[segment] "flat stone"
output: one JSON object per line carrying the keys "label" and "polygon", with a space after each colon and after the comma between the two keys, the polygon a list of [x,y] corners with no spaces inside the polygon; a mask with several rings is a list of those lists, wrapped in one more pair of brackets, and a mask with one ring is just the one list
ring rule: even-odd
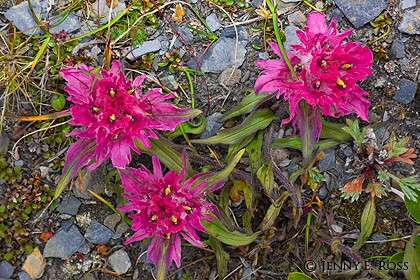
{"label": "flat stone", "polygon": [[[201,65],[201,71],[207,73],[209,72],[214,73],[219,73],[223,72],[226,68],[238,68],[244,63],[246,51],[245,44],[240,40],[237,45],[236,58],[235,60],[235,52],[236,40],[229,38],[220,38],[207,51],[202,59]],[[193,64],[196,62],[192,60]],[[193,68],[196,66],[192,64]]]}
{"label": "flat stone", "polygon": [[86,255],[87,254],[90,252],[90,248],[88,244],[86,243],[82,245],[77,251],[78,252]]}
{"label": "flat stone", "polygon": [[88,189],[98,194],[102,194],[104,191],[106,183],[107,170],[106,169],[106,164],[102,164],[93,171],[87,171],[83,172],[82,177],[82,189],[78,187],[73,188],[73,192],[76,197],[87,199],[94,199],[94,196],[88,192]]}
{"label": "flat stone", "polygon": [[410,10],[406,10],[403,14],[403,18],[401,23],[398,28],[399,28],[399,30],[405,33],[412,34],[420,34],[420,7],[418,7]]}
{"label": "flat stone", "polygon": [[57,207],[57,211],[64,214],[75,215],[76,215],[81,204],[80,200],[79,200],[74,196],[70,196],[69,198],[61,202],[59,206]]}
{"label": "flat stone", "polygon": [[[190,29],[187,29],[180,26],[176,24],[173,24],[174,27],[178,32],[184,41],[188,44],[192,44],[194,40],[194,35]],[[173,46],[176,48],[180,47],[184,45],[183,41],[179,38],[177,38]]]}
{"label": "flat stone", "polygon": [[[5,16],[9,21],[12,21],[15,26],[26,35],[30,35],[32,34],[36,35],[40,35],[44,32],[37,26],[37,24],[33,18],[27,1],[26,1],[12,7],[6,11]],[[33,10],[36,15],[41,15],[41,6],[39,0],[32,0],[31,2]]]}
{"label": "flat stone", "polygon": [[3,260],[0,264],[0,278],[4,278],[7,279],[11,278],[15,269],[10,263],[5,260]]}
{"label": "flat stone", "polygon": [[240,69],[228,68],[221,73],[218,79],[218,81],[226,86],[232,86],[240,82],[241,78],[242,72]]}
{"label": "flat stone", "polygon": [[[99,0],[97,1],[91,5],[93,12],[100,18],[100,22],[103,23],[108,22],[108,18],[110,9],[107,5],[105,0]],[[116,7],[112,8],[111,18],[114,18],[126,8],[124,1],[118,1],[118,5]],[[99,1],[99,5],[98,7],[98,3]]]}
{"label": "flat stone", "polygon": [[306,18],[304,14],[301,11],[297,11],[291,14],[287,17],[290,24],[291,25],[296,25],[302,27],[304,27],[306,24]]}
{"label": "flat stone", "polygon": [[319,169],[321,172],[326,170],[333,169],[336,167],[336,163],[335,152],[333,148],[329,148],[324,150],[324,154],[323,158],[319,161],[319,166],[318,164]]}
{"label": "flat stone", "polygon": [[403,10],[414,7],[415,5],[416,7],[416,0],[402,0],[401,7],[402,11]]}
{"label": "flat stone", "polygon": [[[238,34],[238,40],[241,41],[248,41],[249,39],[249,34],[247,29],[243,26],[238,26],[236,29],[236,30]],[[236,35],[235,28],[233,27],[228,27],[224,29],[223,30],[220,35],[220,38],[229,38],[236,39]]]}
{"label": "flat stone", "polygon": [[132,50],[128,53],[127,58],[130,60],[134,60],[142,56],[142,55],[150,53],[159,51],[161,49],[161,45],[159,37],[155,39],[150,41],[146,41]]}
{"label": "flat stone", "polygon": [[87,229],[84,237],[90,242],[94,244],[106,244],[114,234],[114,233],[111,229],[96,221],[93,221],[89,227]]}
{"label": "flat stone", "polygon": [[216,112],[206,118],[206,126],[204,131],[200,134],[200,138],[203,139],[208,138],[214,135],[223,125],[223,123],[217,122],[217,118],[218,119],[223,116],[222,115],[221,113]]}
{"label": "flat stone", "polygon": [[61,23],[56,26],[54,26],[55,23],[60,21],[63,18],[58,18],[52,21],[51,23],[51,27],[49,28],[49,32],[53,34],[57,34],[63,30],[67,33],[71,33],[78,30],[81,26],[79,22],[79,19],[75,13],[71,12]]}
{"label": "flat stone", "polygon": [[18,273],[19,280],[32,280],[32,279],[29,275],[29,274],[24,271],[22,271]]}
{"label": "flat stone", "polygon": [[404,48],[404,44],[401,39],[397,39],[393,41],[393,42],[389,52],[389,55],[391,59],[397,58],[398,59],[403,58],[406,54]]}
{"label": "flat stone", "polygon": [[111,254],[108,258],[108,262],[111,267],[115,272],[119,274],[119,275],[124,274],[130,269],[131,265],[131,261],[128,255],[128,253],[121,249],[122,250],[118,250]]}
{"label": "flat stone", "polygon": [[2,131],[0,135],[0,156],[5,157],[7,155],[9,143],[10,143],[10,139],[7,133],[3,131]]}
{"label": "flat stone", "polygon": [[296,33],[297,30],[301,30],[298,27],[294,26],[287,26],[286,28],[285,26],[284,32],[286,37],[286,41],[284,43],[284,48],[289,51],[292,51],[291,45],[296,45],[300,44],[300,41]]}
{"label": "flat stone", "polygon": [[407,79],[403,78],[400,81],[398,90],[394,96],[393,99],[403,104],[408,104],[413,101],[418,87],[417,83]]}
{"label": "flat stone", "polygon": [[23,265],[22,268],[32,279],[36,279],[41,278],[45,270],[46,265],[46,261],[42,255],[38,247],[37,246],[29,256],[28,256]]}
{"label": "flat stone", "polygon": [[324,200],[326,199],[328,194],[328,190],[327,187],[323,186],[317,191],[317,197],[318,195],[319,199]]}
{"label": "flat stone", "polygon": [[112,237],[112,239],[117,239],[121,237],[130,227],[126,222],[120,220],[122,218],[115,214],[113,214],[108,216],[107,216],[104,221],[104,225],[113,230],[115,233]]}
{"label": "flat stone", "polygon": [[49,239],[44,249],[44,257],[52,257],[65,259],[71,257],[84,243],[85,245],[85,240],[83,236],[78,229],[76,225],[71,225],[68,229],[60,228],[51,239]]}
{"label": "flat stone", "polygon": [[222,27],[222,26],[219,21],[216,14],[215,13],[211,13],[206,19],[206,22],[209,27],[213,32],[216,31]]}
{"label": "flat stone", "polygon": [[378,17],[383,10],[387,7],[388,0],[334,0],[337,5],[344,14],[348,20],[352,23],[355,28],[358,28],[364,25],[370,21]]}

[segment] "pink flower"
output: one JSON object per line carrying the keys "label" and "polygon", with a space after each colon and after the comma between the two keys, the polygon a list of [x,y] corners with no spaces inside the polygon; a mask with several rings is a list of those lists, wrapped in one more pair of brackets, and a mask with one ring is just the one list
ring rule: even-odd
{"label": "pink flower", "polygon": [[[205,200],[205,193],[212,190],[205,189],[207,182],[204,178],[208,173],[199,174],[185,180],[186,172],[186,161],[184,153],[183,167],[179,175],[172,169],[163,176],[158,158],[155,154],[152,159],[154,170],[152,174],[144,165],[140,169],[128,168],[119,171],[122,182],[122,186],[125,190],[124,196],[131,201],[118,209],[128,212],[135,211],[127,216],[132,218],[132,229],[137,232],[124,242],[128,244],[148,237],[152,237],[148,250],[148,260],[152,260],[156,266],[157,270],[166,273],[173,261],[180,267],[181,253],[181,237],[196,246],[204,246],[195,230],[206,231],[200,222],[200,219],[212,220],[207,214],[211,213],[213,205]],[[222,187],[223,182],[216,187]]]}
{"label": "pink flower", "polygon": [[[319,12],[311,12],[307,19],[308,24],[304,31],[298,30],[297,34],[300,40],[301,45],[292,45],[293,53],[287,53],[297,75],[297,80],[293,77],[283,59],[277,60],[264,60],[256,61],[257,67],[265,69],[257,80],[255,86],[256,92],[277,92],[277,98],[284,94],[284,99],[289,101],[290,117],[282,122],[287,123],[293,120],[293,124],[301,117],[299,101],[303,99],[309,104],[310,110],[318,110],[325,115],[337,117],[351,113],[356,113],[364,120],[368,120],[369,101],[363,97],[369,94],[362,90],[354,81],[361,80],[367,75],[371,74],[372,54],[368,47],[363,47],[360,42],[351,42],[343,43],[343,39],[351,33],[352,29],[338,34],[334,18],[327,27],[324,14]],[[274,43],[269,43],[274,52],[281,57],[278,45]],[[320,126],[319,114],[317,116],[316,125]]]}
{"label": "pink flower", "polygon": [[83,64],[78,67],[63,68],[60,73],[67,82],[65,89],[69,94],[68,100],[75,104],[68,110],[72,117],[70,124],[83,126],[84,128],[72,131],[69,135],[76,135],[81,138],[73,145],[81,146],[77,143],[86,138],[96,142],[95,149],[96,162],[89,166],[90,170],[94,169],[106,159],[110,157],[114,167],[123,168],[131,161],[131,149],[140,153],[133,140],[138,139],[142,145],[148,148],[151,144],[148,138],[159,138],[153,130],[169,130],[173,131],[178,124],[192,118],[200,113],[200,111],[177,107],[164,101],[173,98],[173,94],[162,95],[161,89],[153,89],[146,93],[142,93],[139,88],[147,76],[141,75],[133,81],[126,79],[118,61],[113,61],[111,69],[107,71],[102,68],[98,71],[94,71],[93,67],[89,67]]}

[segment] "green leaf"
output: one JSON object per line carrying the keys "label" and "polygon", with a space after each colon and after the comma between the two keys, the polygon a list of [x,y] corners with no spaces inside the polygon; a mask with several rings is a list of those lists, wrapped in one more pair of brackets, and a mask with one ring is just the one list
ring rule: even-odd
{"label": "green leaf", "polygon": [[216,258],[219,277],[220,279],[224,279],[228,272],[228,267],[227,267],[229,259],[230,259],[230,255],[226,252],[224,250],[221,243],[218,240],[212,236],[210,236],[209,239],[209,244],[211,247],[215,252]]}
{"label": "green leaf", "polygon": [[361,221],[361,234],[352,248],[352,250],[356,251],[358,250],[363,246],[367,239],[371,234],[373,230],[376,219],[376,209],[375,202],[374,198],[370,198],[365,207],[362,214]]}
{"label": "green leaf", "polygon": [[299,272],[293,272],[288,275],[288,280],[312,280],[312,278],[303,273]]}
{"label": "green leaf", "polygon": [[322,120],[322,129],[320,134],[320,138],[324,139],[325,138],[330,138],[338,140],[345,141],[349,140],[352,136],[341,128],[345,127],[345,126],[341,124],[333,123]]}
{"label": "green leaf", "polygon": [[272,168],[272,162],[271,162],[267,165],[265,165],[261,166],[257,172],[257,177],[261,183],[267,196],[271,198],[271,193],[274,187],[274,176]]}
{"label": "green leaf", "polygon": [[66,101],[64,96],[62,95],[55,95],[51,100],[51,104],[54,110],[59,111],[60,111],[64,108]]}
{"label": "green leaf", "polygon": [[353,139],[357,142],[359,146],[361,146],[364,139],[365,133],[365,129],[361,134],[359,124],[357,119],[353,121],[349,119],[347,119],[346,122],[347,122],[347,126],[342,127],[342,130],[346,131],[349,135],[350,134]]}
{"label": "green leaf", "polygon": [[413,233],[409,241],[406,245],[403,261],[408,264],[408,269],[403,271],[407,279],[417,280],[420,279],[420,255],[418,251],[420,245],[419,243],[419,239],[417,235],[420,233],[420,227],[417,227],[415,231]]}
{"label": "green leaf", "polygon": [[214,187],[217,185],[226,180],[232,171],[240,160],[246,149],[242,149],[233,157],[231,161],[225,169],[219,172],[212,173],[210,176],[203,176],[199,179],[195,181],[197,184],[203,180],[207,180],[208,182],[205,187],[200,191],[203,192],[207,192],[219,187]]}
{"label": "green leaf", "polygon": [[238,143],[229,145],[228,149],[228,153],[226,157],[226,160],[229,161],[231,160],[231,157],[241,149],[247,145],[254,139],[255,135],[255,133],[254,133],[244,138]]}
{"label": "green leaf", "polygon": [[217,121],[220,122],[224,122],[227,120],[240,115],[249,113],[253,111],[264,99],[266,99],[271,96],[270,94],[263,92],[262,92],[257,95],[256,95],[254,90],[249,90],[250,94],[245,97],[238,105],[227,112]]}
{"label": "green leaf", "polygon": [[257,134],[257,138],[256,136],[246,147],[246,150],[248,154],[251,161],[251,164],[252,170],[254,174],[257,172],[261,165],[261,154],[262,138],[262,133],[260,130]]}
{"label": "green leaf", "polygon": [[232,128],[220,130],[217,135],[206,139],[198,139],[190,141],[194,143],[209,144],[232,144],[239,143],[243,139],[253,133],[259,130],[263,129],[269,125],[273,119],[278,118],[271,110],[267,109],[261,109],[263,110],[258,110],[252,113],[240,124]]}
{"label": "green leaf", "polygon": [[206,228],[206,232],[210,235],[214,237],[223,243],[233,246],[243,246],[247,245],[251,243],[259,236],[260,232],[257,232],[251,235],[246,235],[242,233],[235,231],[229,231],[220,221],[215,215],[211,214],[213,218],[211,221],[203,219],[201,221],[202,225]]}
{"label": "green leaf", "polygon": [[183,128],[184,132],[184,133],[191,134],[200,134],[205,128],[206,124],[206,120],[204,116],[200,114],[201,115],[197,116],[194,120],[184,122],[178,125],[177,126],[173,132],[169,132],[165,134],[165,136],[168,140],[172,140],[177,137],[183,134],[182,130]]}
{"label": "green leaf", "polygon": [[[150,148],[146,148],[135,138],[135,142],[138,148],[143,151],[151,155],[155,154],[159,157],[159,161],[166,165],[169,169],[178,171],[179,173],[182,168],[182,157],[181,153],[177,151],[173,148],[174,144],[167,140],[163,138],[155,139],[149,137],[152,147]],[[194,175],[192,168],[187,161],[187,173],[190,177]]]}
{"label": "green leaf", "polygon": [[[414,201],[410,199],[404,199],[407,209],[416,221],[420,223],[420,200]],[[413,192],[415,192],[418,198],[419,196],[420,198],[420,190],[413,190]]]}
{"label": "green leaf", "polygon": [[265,231],[269,229],[274,223],[280,213],[283,204],[287,197],[291,194],[287,191],[283,191],[279,198],[272,204],[270,206],[266,213],[265,218],[264,216],[263,220],[259,226],[260,231]]}
{"label": "green leaf", "polygon": [[[273,142],[272,147],[273,149],[278,148],[276,149],[283,148],[291,148],[295,149],[300,150],[302,149],[302,145],[299,136],[291,136],[293,137],[276,139]],[[322,150],[336,146],[341,143],[342,143],[342,141],[337,139],[324,139],[316,142],[314,146],[315,149]]]}

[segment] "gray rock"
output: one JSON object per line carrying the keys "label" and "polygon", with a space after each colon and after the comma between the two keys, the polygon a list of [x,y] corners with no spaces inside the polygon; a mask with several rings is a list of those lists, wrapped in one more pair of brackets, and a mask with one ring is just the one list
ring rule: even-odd
{"label": "gray rock", "polygon": [[14,163],[15,166],[21,166],[21,168],[24,164],[24,161],[22,160],[16,160]]}
{"label": "gray rock", "polygon": [[74,196],[70,196],[69,198],[61,202],[59,206],[57,207],[57,211],[64,214],[75,215],[76,215],[81,204],[80,200],[79,200]]}
{"label": "gray rock", "polygon": [[206,22],[209,27],[213,32],[221,28],[222,26],[219,21],[216,14],[215,13],[211,13],[206,19]]}
{"label": "gray rock", "polygon": [[324,154],[323,158],[319,161],[319,169],[321,172],[323,171],[332,169],[336,168],[336,163],[335,152],[333,148],[329,148],[324,150]]}
{"label": "gray rock", "polygon": [[73,188],[73,192],[76,197],[87,199],[94,199],[94,196],[89,193],[88,189],[98,194],[102,194],[104,191],[106,183],[106,174],[107,176],[106,163],[102,164],[94,170],[85,172],[82,176],[82,184],[83,188],[81,190],[79,187]]}
{"label": "gray rock", "polygon": [[54,26],[54,23],[58,22],[63,18],[58,18],[54,20],[51,22],[51,26],[49,29],[50,33],[55,34],[57,34],[63,30],[67,33],[69,33],[73,32],[77,30],[81,27],[79,20],[75,13],[72,12],[65,18],[63,22],[62,22],[56,26]]}
{"label": "gray rock", "polygon": [[150,53],[159,51],[161,48],[160,38],[156,38],[156,39],[150,41],[146,41],[141,44],[128,53],[127,58],[127,59],[132,60],[134,60],[142,56],[142,55]]}
{"label": "gray rock", "polygon": [[112,237],[112,239],[117,239],[119,238],[130,228],[128,224],[125,222],[124,221],[120,222],[122,218],[115,214],[113,214],[108,216],[107,216],[104,221],[104,225],[105,225],[111,229],[114,230],[115,234]]}
{"label": "gray rock", "polygon": [[83,254],[88,254],[90,252],[90,248],[88,244],[86,243],[85,243],[76,251]]}
{"label": "gray rock", "polygon": [[0,264],[0,278],[4,278],[7,279],[11,278],[15,269],[10,263],[5,260],[3,260]]}
{"label": "gray rock", "polygon": [[331,16],[331,18],[335,18],[337,23],[340,23],[342,20],[344,16],[344,15],[341,11],[341,10],[336,8],[332,11]]}
{"label": "gray rock", "polygon": [[206,118],[206,126],[204,131],[200,134],[200,138],[204,139],[213,136],[223,125],[223,123],[221,123],[217,122],[217,118],[218,119],[223,115],[220,113],[216,112]]}
{"label": "gray rock", "polygon": [[[236,58],[235,57],[235,52],[236,40],[229,38],[220,38],[217,42],[212,45],[205,54],[200,65],[202,72],[209,73],[207,72],[215,73],[219,73],[223,72],[226,68],[236,68],[240,67],[244,63],[246,51],[245,44],[240,40],[237,45]],[[195,61],[191,60],[192,68],[195,68]]]}
{"label": "gray rock", "polygon": [[394,40],[390,49],[389,55],[391,59],[395,59],[395,58],[399,59],[404,57],[406,54],[404,49],[404,45],[402,41],[402,40],[397,39],[395,40]]}
{"label": "gray rock", "polygon": [[291,14],[287,17],[290,24],[291,25],[296,25],[301,27],[305,26],[306,22],[306,18],[304,14],[301,11],[297,11]]}
{"label": "gray rock", "polygon": [[364,25],[370,21],[376,18],[387,6],[388,2],[387,0],[334,0],[337,5],[344,14],[348,20],[352,23],[355,28],[358,28]]}
{"label": "gray rock", "polygon": [[286,40],[284,43],[284,48],[289,51],[293,51],[292,50],[290,46],[300,44],[300,41],[296,33],[297,30],[301,30],[298,27],[294,26],[288,26],[284,29],[285,37],[286,35]]}
{"label": "gray rock", "polygon": [[109,256],[108,259],[109,264],[114,271],[119,274],[124,274],[130,269],[131,265],[131,261],[128,255],[128,253],[121,249],[121,250],[116,251]]}
{"label": "gray rock", "polygon": [[[37,24],[33,18],[27,1],[26,1],[12,7],[6,11],[5,16],[8,20],[13,22],[17,29],[21,31],[26,35],[34,34],[35,35],[39,35],[43,33],[41,29],[37,25]],[[39,0],[32,0],[31,2],[33,10],[36,15],[41,15],[41,6]]]}
{"label": "gray rock", "polygon": [[218,79],[219,83],[223,84],[226,86],[232,86],[240,82],[241,78],[242,72],[240,69],[228,68],[221,73]]}
{"label": "gray rock", "polygon": [[179,84],[176,80],[174,76],[168,71],[161,71],[163,72],[159,73],[159,80],[167,87],[172,90],[177,90],[179,86]]}
{"label": "gray rock", "polygon": [[45,258],[50,257],[61,258],[63,259],[71,257],[81,246],[85,244],[85,240],[83,236],[78,229],[76,225],[71,225],[67,230],[63,227],[59,229],[51,239],[49,239],[44,249],[43,255]]}
{"label": "gray rock", "polygon": [[416,7],[416,0],[402,0],[401,9],[403,10],[414,7],[415,5]]}
{"label": "gray rock", "polygon": [[[241,41],[248,41],[249,39],[249,35],[248,31],[245,27],[241,26],[240,26],[236,28],[238,35],[238,40]],[[236,39],[236,35],[235,28],[233,27],[228,27],[224,29],[223,30],[220,35],[220,38],[229,38]]]}
{"label": "gray rock", "polygon": [[18,273],[19,280],[32,280],[32,278],[25,272],[23,271]]}
{"label": "gray rock", "polygon": [[2,131],[0,135],[0,156],[5,157],[7,155],[8,149],[8,148],[10,141],[8,134],[3,131]]}
{"label": "gray rock", "polygon": [[194,35],[190,29],[183,28],[176,24],[173,25],[178,32],[182,38],[184,40],[182,40],[179,38],[176,39],[174,45],[172,45],[176,48],[180,47],[184,45],[184,41],[188,44],[192,44],[194,40]]}
{"label": "gray rock", "polygon": [[398,90],[394,96],[393,99],[403,104],[407,104],[413,101],[417,90],[418,85],[417,83],[407,79],[403,78],[400,81]]}
{"label": "gray rock", "polygon": [[96,221],[93,221],[89,227],[87,229],[84,237],[90,242],[94,244],[104,244],[108,243],[108,242],[114,234],[114,232],[110,229],[102,224]]}
{"label": "gray rock", "polygon": [[412,34],[420,34],[420,15],[419,17],[420,11],[420,7],[417,7],[417,8],[405,11],[403,14],[403,19],[401,23],[398,28],[399,28],[399,30],[405,33]]}
{"label": "gray rock", "polygon": [[[103,23],[107,22],[108,20],[109,13],[110,9],[107,5],[105,0],[99,0],[91,5],[91,6],[94,13],[100,18],[100,22]],[[113,18],[123,11],[126,7],[124,1],[118,1],[118,5],[114,8],[112,9],[111,18]],[[98,7],[98,2],[99,1],[99,5]]]}
{"label": "gray rock", "polygon": [[353,151],[349,146],[345,145],[344,144],[343,151],[344,155],[348,157],[351,157],[353,155]]}
{"label": "gray rock", "polygon": [[324,200],[326,199],[328,194],[328,190],[327,187],[323,186],[318,190],[317,195],[320,198],[318,199]]}

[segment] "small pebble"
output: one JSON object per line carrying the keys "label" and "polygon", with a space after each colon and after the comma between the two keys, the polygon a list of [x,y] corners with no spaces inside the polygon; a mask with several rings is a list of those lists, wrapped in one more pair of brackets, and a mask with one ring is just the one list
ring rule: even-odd
{"label": "small pebble", "polygon": [[5,260],[3,260],[0,264],[0,278],[4,278],[7,279],[11,278],[15,269],[10,263]]}
{"label": "small pebble", "polygon": [[109,264],[114,271],[119,274],[119,275],[124,274],[130,269],[131,265],[131,261],[127,253],[123,250],[118,250],[111,254],[108,258],[108,260]]}
{"label": "small pebble", "polygon": [[38,247],[37,246],[29,256],[28,256],[23,265],[22,268],[32,279],[36,279],[41,278],[45,270],[46,265],[46,261],[42,255]]}
{"label": "small pebble", "polygon": [[398,90],[394,96],[393,99],[403,104],[408,104],[413,101],[418,87],[417,83],[407,79],[403,78],[400,81]]}
{"label": "small pebble", "polygon": [[84,237],[90,242],[94,244],[106,244],[114,234],[112,230],[107,227],[96,221],[93,221],[86,231],[85,235]]}

